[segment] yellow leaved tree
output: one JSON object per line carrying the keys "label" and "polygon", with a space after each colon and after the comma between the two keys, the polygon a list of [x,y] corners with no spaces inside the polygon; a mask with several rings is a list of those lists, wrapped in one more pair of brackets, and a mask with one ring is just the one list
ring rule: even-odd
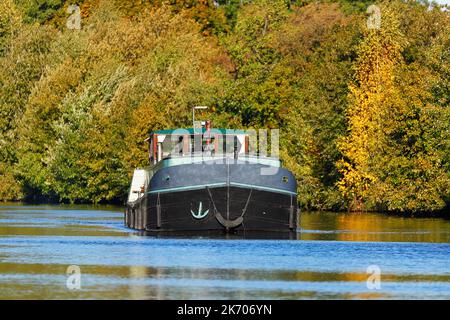
{"label": "yellow leaved tree", "polygon": [[349,202],[349,210],[361,211],[367,209],[372,203],[373,198],[369,195],[378,183],[378,178],[372,169],[371,162],[376,154],[383,149],[386,133],[384,122],[398,107],[401,103],[400,94],[395,84],[395,70],[403,63],[401,53],[405,43],[404,38],[400,31],[399,22],[396,12],[390,5],[384,2],[373,13],[381,15],[374,18],[381,18],[381,25],[368,25],[365,31],[364,38],[357,51],[358,57],[355,66],[355,75],[354,80],[349,87],[350,94],[349,99],[349,106],[347,111],[348,133],[339,143],[339,148],[344,157],[336,163],[343,178],[338,183],[339,189]]}

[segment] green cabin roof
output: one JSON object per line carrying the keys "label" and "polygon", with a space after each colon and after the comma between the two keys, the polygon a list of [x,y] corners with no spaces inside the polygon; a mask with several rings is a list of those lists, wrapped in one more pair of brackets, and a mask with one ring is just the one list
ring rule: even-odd
{"label": "green cabin roof", "polygon": [[[150,134],[159,134],[163,135],[180,134],[178,135],[187,134],[194,134],[194,130],[193,128],[179,128],[177,129],[159,130],[151,132]],[[210,130],[211,134],[234,135],[238,135],[249,134],[244,130],[227,129],[221,128],[213,128],[211,129]],[[195,133],[205,133],[207,129],[203,128],[195,128]]]}

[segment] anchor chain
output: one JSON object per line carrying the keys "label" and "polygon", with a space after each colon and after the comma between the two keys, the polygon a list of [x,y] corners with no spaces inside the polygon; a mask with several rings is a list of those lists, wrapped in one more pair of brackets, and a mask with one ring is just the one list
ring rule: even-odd
{"label": "anchor chain", "polygon": [[251,197],[253,189],[250,189],[250,192],[245,205],[242,211],[242,214],[237,218],[233,220],[225,219],[219,211],[218,211],[213,198],[210,190],[209,187],[206,187],[210,199],[213,205],[213,208],[215,213],[215,217],[221,225],[225,227],[227,230],[238,227],[239,226],[243,223],[244,219],[243,219],[248,207]]}

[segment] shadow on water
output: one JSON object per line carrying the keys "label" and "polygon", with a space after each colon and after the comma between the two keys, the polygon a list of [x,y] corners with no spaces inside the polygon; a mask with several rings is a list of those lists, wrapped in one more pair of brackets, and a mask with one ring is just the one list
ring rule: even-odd
{"label": "shadow on water", "polygon": [[294,231],[280,232],[254,231],[237,231],[226,233],[228,232],[212,231],[185,231],[157,232],[142,231],[132,233],[138,236],[159,238],[164,239],[213,239],[236,240],[298,240],[298,233]]}
{"label": "shadow on water", "polygon": [[363,214],[322,212],[307,212],[301,214],[300,224],[296,232],[239,231],[232,233],[206,231],[178,232],[138,232],[130,230],[133,235],[166,239],[215,239],[238,240],[304,240],[337,241],[376,242],[417,242],[450,243],[450,221],[439,217],[425,217],[415,218],[397,215],[391,215],[372,213]]}

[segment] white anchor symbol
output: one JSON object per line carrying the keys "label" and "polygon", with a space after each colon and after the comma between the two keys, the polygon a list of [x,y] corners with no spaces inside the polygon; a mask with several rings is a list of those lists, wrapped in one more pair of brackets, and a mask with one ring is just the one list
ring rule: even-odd
{"label": "white anchor symbol", "polygon": [[196,213],[191,210],[191,212],[192,216],[196,219],[202,219],[208,215],[209,211],[209,209],[202,213],[202,202],[199,203],[199,208],[198,213]]}

